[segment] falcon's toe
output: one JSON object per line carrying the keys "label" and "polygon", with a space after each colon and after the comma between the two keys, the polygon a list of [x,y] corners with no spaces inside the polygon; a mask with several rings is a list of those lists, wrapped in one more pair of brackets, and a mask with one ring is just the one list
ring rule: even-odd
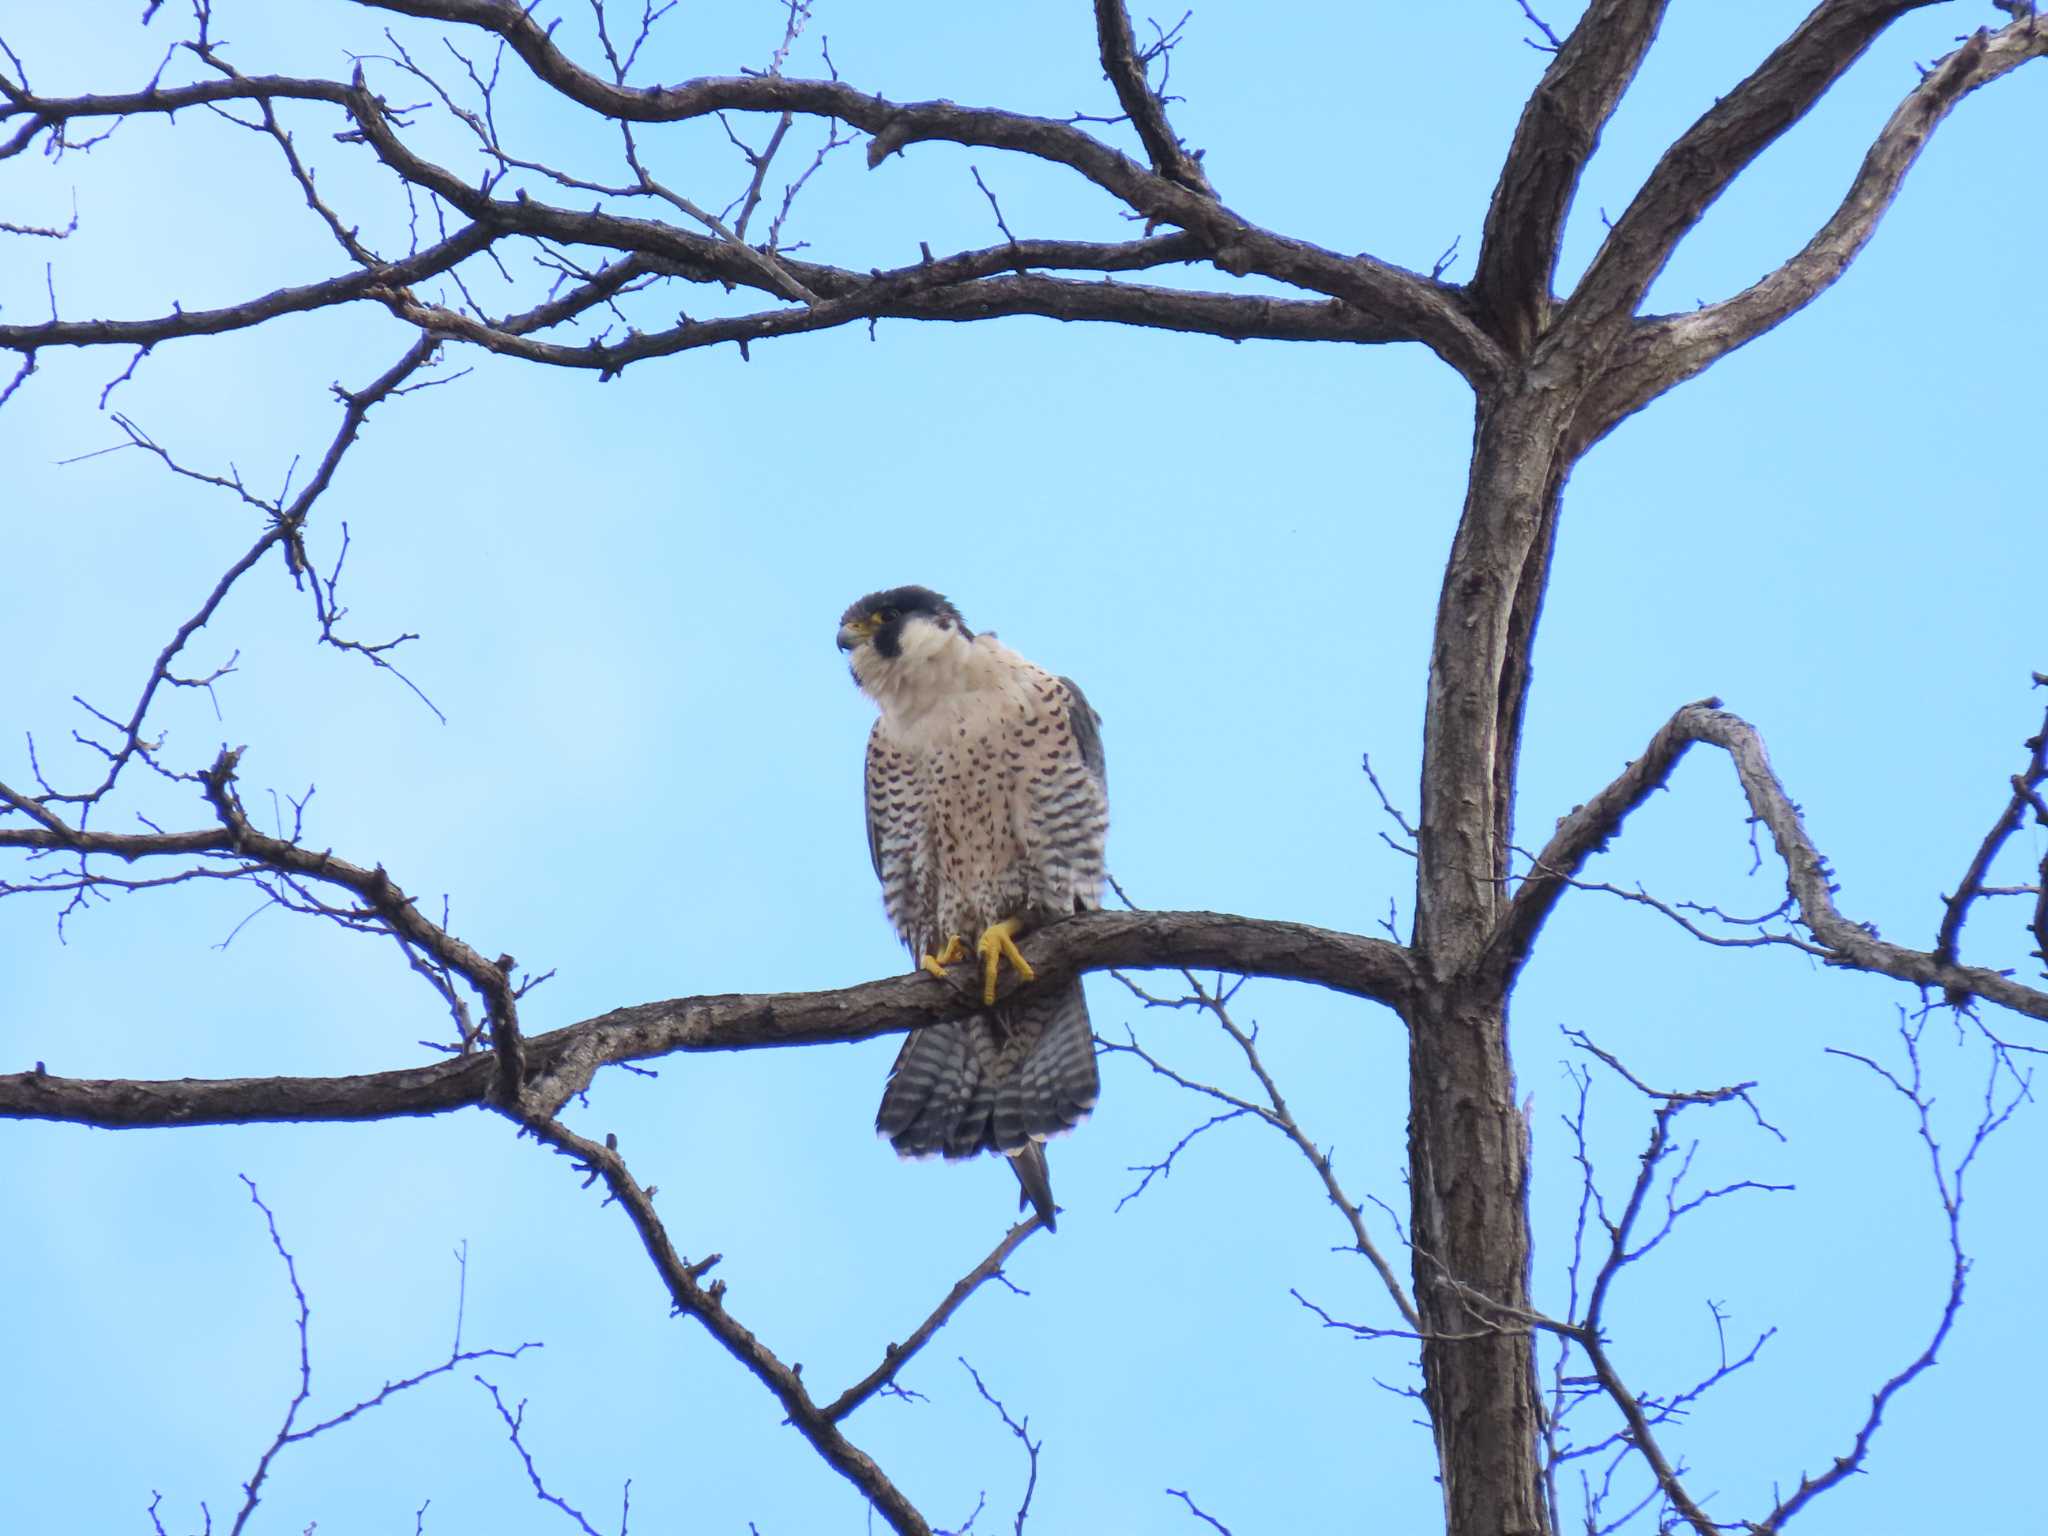
{"label": "falcon's toe", "polygon": [[998,988],[998,978],[1002,963],[1007,960],[1020,979],[1027,982],[1035,979],[1035,972],[1018,950],[1014,941],[1022,926],[1019,920],[1013,918],[1000,921],[984,931],[976,947],[983,963],[985,1005],[994,1003]]}
{"label": "falcon's toe", "polygon": [[938,954],[924,954],[920,960],[920,968],[941,980],[947,979],[946,967],[966,959],[969,953],[961,936],[956,933],[949,936],[946,943]]}

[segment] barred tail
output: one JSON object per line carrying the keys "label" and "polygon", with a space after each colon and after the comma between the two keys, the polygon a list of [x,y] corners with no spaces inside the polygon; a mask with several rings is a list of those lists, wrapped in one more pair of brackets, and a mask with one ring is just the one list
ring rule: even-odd
{"label": "barred tail", "polygon": [[1028,1042],[1021,1062],[999,1085],[995,1098],[989,1145],[1007,1153],[1078,1125],[1094,1106],[1100,1090],[1091,1026],[1081,982],[1077,979],[1059,988],[1034,989],[998,1011],[1015,1041]]}
{"label": "barred tail", "polygon": [[1076,980],[1064,986],[1031,990],[991,1011],[913,1031],[899,1054],[877,1114],[877,1128],[903,1155],[964,1158],[986,1149],[1008,1153],[1027,1197],[1051,1227],[1053,1209],[1040,1141],[1077,1125],[1097,1101],[1099,1083],[1091,1027],[1081,984]]}
{"label": "barred tail", "polygon": [[909,1034],[892,1069],[876,1116],[876,1127],[903,1156],[943,1155],[956,1158],[972,1155],[987,1145],[985,1128],[994,1106],[994,1091],[975,1046],[974,1034],[988,1027],[987,1016],[976,1015],[918,1029]]}

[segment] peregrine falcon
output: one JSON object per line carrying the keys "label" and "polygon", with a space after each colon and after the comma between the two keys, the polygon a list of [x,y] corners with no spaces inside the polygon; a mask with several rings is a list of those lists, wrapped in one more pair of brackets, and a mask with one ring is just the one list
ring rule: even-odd
{"label": "peregrine falcon", "polygon": [[894,1064],[877,1116],[877,1127],[903,1155],[965,1158],[987,1149],[1006,1153],[1031,1205],[1050,1230],[1055,1217],[1042,1141],[1079,1123],[1096,1102],[1099,1084],[1089,1017],[1079,978],[997,1001],[999,972],[1006,962],[1026,983],[1034,979],[1014,940],[1037,926],[1099,905],[1107,815],[1106,781],[1098,718],[1075,683],[1040,670],[987,634],[974,634],[950,601],[922,587],[908,586],[864,596],[845,610],[836,639],[860,687],[880,708],[866,755],[867,840],[889,918],[920,967],[937,975],[973,955],[980,965],[982,1011],[911,1032]]}

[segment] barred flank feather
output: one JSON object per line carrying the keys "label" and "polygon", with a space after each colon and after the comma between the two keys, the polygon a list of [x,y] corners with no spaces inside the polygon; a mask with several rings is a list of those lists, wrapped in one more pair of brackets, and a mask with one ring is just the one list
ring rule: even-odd
{"label": "barred flank feather", "polygon": [[1032,988],[986,1013],[913,1031],[900,1052],[877,1115],[877,1127],[904,1156],[939,1154],[961,1159],[989,1149],[1012,1155],[1019,1180],[1050,1228],[1053,1215],[1040,1141],[1079,1124],[1096,1102],[1099,1084],[1091,1027],[1081,983],[1077,980],[1056,987]]}

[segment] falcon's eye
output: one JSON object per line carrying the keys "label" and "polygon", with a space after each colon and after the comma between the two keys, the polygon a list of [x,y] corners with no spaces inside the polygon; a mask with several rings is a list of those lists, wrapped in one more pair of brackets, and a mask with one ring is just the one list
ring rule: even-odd
{"label": "falcon's eye", "polygon": [[876,611],[873,617],[875,623],[882,625],[892,622],[899,614],[899,610],[893,607],[886,607]]}

